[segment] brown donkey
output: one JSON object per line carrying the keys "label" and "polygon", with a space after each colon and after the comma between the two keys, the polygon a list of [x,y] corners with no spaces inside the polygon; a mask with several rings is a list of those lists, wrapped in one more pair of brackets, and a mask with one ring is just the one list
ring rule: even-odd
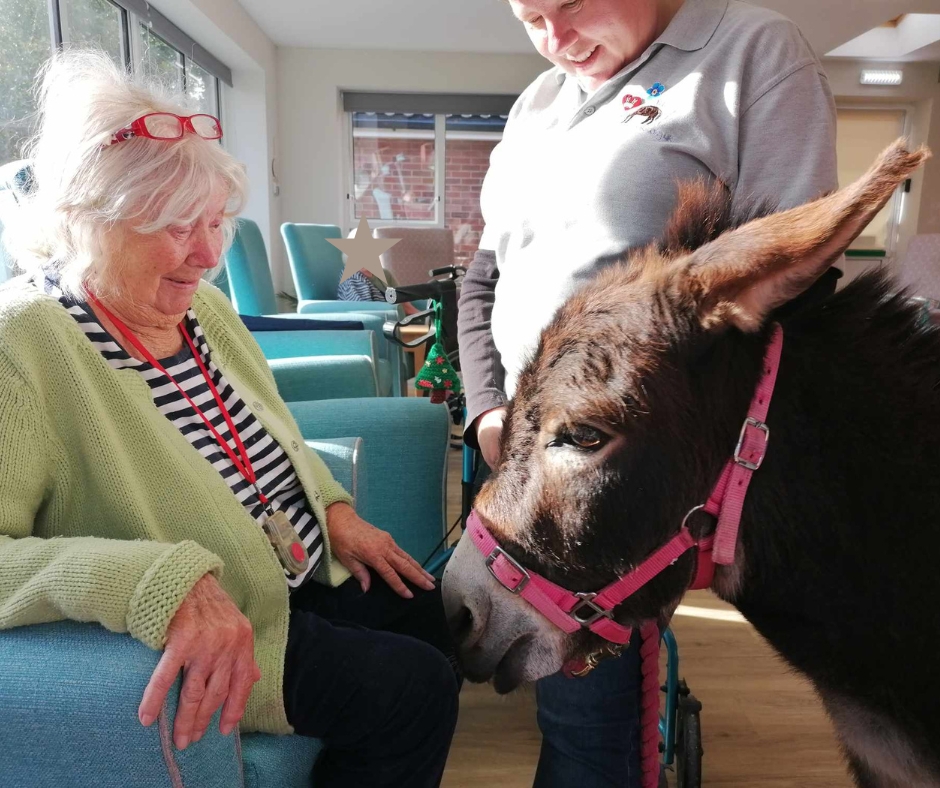
{"label": "brown donkey", "polygon": [[[744,506],[733,563],[718,568],[712,588],[744,614],[790,664],[810,677],[833,721],[858,785],[873,788],[940,787],[940,717],[935,704],[933,674],[940,646],[940,330],[922,325],[918,309],[882,274],[863,276],[833,296],[795,308],[785,306],[814,283],[864,228],[901,182],[930,155],[895,143],[859,182],[819,201],[732,228],[727,195],[698,185],[683,188],[678,211],[663,242],[611,266],[559,310],[522,375],[510,409],[499,466],[476,500],[480,521],[518,562],[570,591],[596,591],[639,564],[677,534],[688,510],[707,499],[733,449],[758,380],[773,323],[783,326],[783,354],[767,422],[772,433],[763,465],[754,475]],[[464,670],[471,680],[492,680],[500,693],[558,670],[567,661],[599,652],[605,641],[585,629],[567,635],[489,575],[480,552],[464,537],[445,574],[444,595]],[[653,618],[665,623],[691,582],[697,565],[691,550],[615,609],[614,620],[631,627]],[[700,513],[689,520],[693,537],[700,538],[716,528],[713,518]]]}

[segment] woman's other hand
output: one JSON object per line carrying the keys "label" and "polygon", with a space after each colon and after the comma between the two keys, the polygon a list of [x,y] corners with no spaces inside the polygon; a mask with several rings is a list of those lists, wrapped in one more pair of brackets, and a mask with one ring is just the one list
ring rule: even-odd
{"label": "woman's other hand", "polygon": [[184,675],[174,729],[174,742],[179,750],[202,738],[216,710],[224,703],[219,727],[223,735],[228,735],[242,718],[251,689],[262,675],[254,659],[253,631],[250,623],[211,574],[206,574],[194,585],[169,624],[165,649],[146,689],[139,710],[140,721],[147,727],[158,717],[168,693],[182,668]]}
{"label": "woman's other hand", "polygon": [[359,582],[364,592],[368,591],[370,584],[369,566],[376,571],[395,592],[406,598],[412,598],[413,594],[403,582],[403,578],[420,587],[430,590],[434,588],[435,580],[416,561],[399,547],[390,534],[371,525],[358,516],[350,505],[338,501],[327,508],[327,526],[331,550],[335,556]]}
{"label": "woman's other hand", "polygon": [[507,411],[506,407],[499,407],[486,412],[477,418],[477,439],[480,450],[486,463],[491,469],[495,468],[500,456],[502,432]]}

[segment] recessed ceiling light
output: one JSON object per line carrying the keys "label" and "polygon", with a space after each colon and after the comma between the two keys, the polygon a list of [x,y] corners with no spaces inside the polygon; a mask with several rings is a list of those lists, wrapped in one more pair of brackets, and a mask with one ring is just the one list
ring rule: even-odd
{"label": "recessed ceiling light", "polygon": [[896,86],[901,84],[903,79],[903,72],[900,70],[862,70],[860,80],[862,85],[887,86]]}

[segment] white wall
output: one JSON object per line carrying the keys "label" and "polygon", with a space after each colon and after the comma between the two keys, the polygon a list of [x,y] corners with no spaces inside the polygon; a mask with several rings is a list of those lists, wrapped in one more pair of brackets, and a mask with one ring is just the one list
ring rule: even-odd
{"label": "white wall", "polygon": [[[278,175],[281,186],[281,221],[343,224],[345,185],[343,181],[344,119],[341,102],[341,90],[364,90],[493,93],[518,93],[550,65],[536,54],[522,55],[336,50],[296,48],[278,49],[277,69],[279,120]],[[275,279],[283,289],[293,290],[282,244],[279,239],[273,248]]]}
{"label": "white wall", "polygon": [[271,174],[271,163],[276,154],[278,113],[277,108],[277,50],[273,43],[236,0],[154,0],[155,7],[188,34],[232,69],[234,87],[225,86],[223,93],[223,126],[226,148],[246,166],[251,189],[249,200],[242,214],[258,223],[269,249],[274,241],[279,241],[280,208]]}
{"label": "white wall", "polygon": [[[341,104],[342,89],[361,90],[518,93],[548,65],[539,55],[507,55],[279,48],[277,52],[278,120],[277,171],[281,188],[280,221],[343,224],[346,187],[344,180],[344,117]],[[903,63],[904,83],[898,88],[871,88],[858,84],[863,61],[829,58],[823,61],[838,102],[857,104],[903,104],[914,108],[912,144],[928,144],[938,156],[913,178],[911,194],[907,195],[898,253],[902,254],[911,236],[918,233],[940,232],[940,89],[937,63]],[[281,289],[293,291],[282,242],[277,232],[271,232],[275,242],[270,247],[276,283]],[[892,65],[878,61],[867,66],[886,69]]]}

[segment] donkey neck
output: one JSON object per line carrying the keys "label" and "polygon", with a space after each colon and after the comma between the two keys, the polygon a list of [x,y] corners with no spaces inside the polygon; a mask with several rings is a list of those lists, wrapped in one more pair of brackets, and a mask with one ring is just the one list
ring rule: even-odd
{"label": "donkey neck", "polygon": [[[766,460],[753,479],[743,514],[736,567],[740,584],[728,597],[772,639],[773,623],[763,629],[759,620],[802,619],[810,629],[835,616],[852,617],[858,605],[869,605],[869,612],[877,621],[879,596],[886,587],[916,610],[918,563],[924,553],[936,554],[940,541],[935,522],[940,506],[940,487],[933,479],[940,462],[940,334],[916,327],[916,313],[899,299],[886,298],[884,280],[870,279],[784,321],[784,351],[774,399],[768,416],[771,438]],[[714,373],[748,378],[760,352],[749,338],[733,337],[725,369],[717,368]],[[744,392],[730,402],[719,429],[734,432]],[[912,543],[922,555],[910,556]],[[750,392],[753,380],[741,382]]]}

